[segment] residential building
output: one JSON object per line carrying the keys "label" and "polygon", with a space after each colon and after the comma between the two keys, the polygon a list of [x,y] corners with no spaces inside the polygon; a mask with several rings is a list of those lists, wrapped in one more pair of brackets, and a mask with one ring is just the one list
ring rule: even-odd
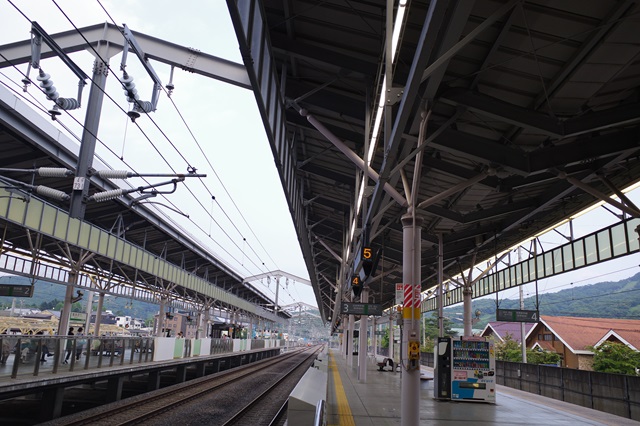
{"label": "residential building", "polygon": [[542,315],[539,322],[531,329],[526,338],[526,343],[528,350],[537,348],[547,351],[555,352],[561,355],[563,367],[585,370],[592,370],[593,352],[587,348],[596,347],[605,342],[615,342],[624,344],[637,351],[640,351],[640,320],[600,318],[565,317],[557,317]]}
{"label": "residential building", "polygon": [[[483,337],[493,337],[496,342],[504,342],[504,341],[508,334],[514,342],[515,340],[519,345],[521,341],[521,322],[503,322],[495,321],[487,324],[480,334]],[[525,338],[534,325],[534,323],[525,323]]]}
{"label": "residential building", "polygon": [[[185,338],[195,338],[197,329],[196,318],[188,314],[178,313],[166,313],[164,320],[162,334],[169,337],[175,337],[181,330]],[[156,325],[158,321],[158,316],[156,313],[155,318]]]}

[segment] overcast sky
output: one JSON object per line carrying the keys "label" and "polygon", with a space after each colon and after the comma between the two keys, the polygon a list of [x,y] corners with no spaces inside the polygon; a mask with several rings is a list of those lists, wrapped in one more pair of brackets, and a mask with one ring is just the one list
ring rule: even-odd
{"label": "overcast sky", "polygon": [[[194,179],[179,187],[164,203],[170,202],[190,216],[191,221],[166,209],[160,209],[175,220],[241,276],[248,277],[279,269],[304,279],[308,276],[272,155],[252,91],[176,69],[173,80],[175,89],[170,101],[165,93],[161,93],[157,111],[136,121],[140,129],[131,123],[121,109],[130,110],[117,78],[111,73],[107,79],[107,92],[118,105],[105,97],[96,152],[111,168],[147,173],[184,173],[189,165],[208,175],[203,184]],[[37,1],[3,0],[0,4],[0,45],[30,39],[30,21],[37,21],[49,35],[103,22],[126,24],[132,30],[241,64],[237,40],[224,1],[189,1],[189,7],[174,1],[81,1],[75,0]],[[76,97],[77,79],[57,58],[42,60],[42,69],[50,75],[61,97]],[[26,95],[20,89],[22,76],[16,69],[0,69],[2,83],[46,109],[53,105],[37,88],[31,87]],[[133,54],[128,56],[127,71],[133,77],[141,100],[151,100],[152,82]],[[311,287],[289,281],[289,287],[280,291],[280,304],[302,301],[316,305]],[[94,57],[86,52],[70,54],[73,61],[90,76]],[[152,65],[164,84],[169,82],[170,67],[153,61]],[[83,128],[64,112],[59,121],[80,136]],[[119,54],[110,59],[110,68],[121,79]],[[273,299],[276,285],[253,282]],[[71,113],[81,124],[84,120],[84,108]],[[82,95],[86,103],[90,91],[87,86]],[[26,72],[27,64],[18,65],[19,72]],[[207,154],[205,159],[197,144]],[[119,160],[120,155],[129,166]],[[36,73],[29,75],[35,81]]]}

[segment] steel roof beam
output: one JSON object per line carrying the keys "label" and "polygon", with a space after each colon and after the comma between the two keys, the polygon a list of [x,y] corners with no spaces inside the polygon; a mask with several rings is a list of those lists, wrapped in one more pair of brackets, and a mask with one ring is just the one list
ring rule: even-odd
{"label": "steel roof beam", "polygon": [[523,128],[532,129],[543,134],[557,138],[562,137],[563,130],[560,122],[545,114],[540,113],[524,108],[475,92],[468,91],[464,89],[449,89],[439,97],[439,101],[454,106],[463,106],[470,110],[491,118],[495,118],[503,122],[508,123]]}
{"label": "steel roof beam", "polygon": [[636,123],[640,122],[640,104],[625,105],[617,108],[589,113],[580,117],[563,121],[555,119],[546,114],[540,113],[533,110],[524,108],[484,95],[462,89],[450,89],[441,95],[438,101],[454,106],[463,106],[472,111],[488,117],[497,119],[503,122],[522,128],[531,129],[546,135],[559,139],[577,136],[582,134]]}
{"label": "steel roof beam", "polygon": [[[132,32],[148,58],[194,73],[202,75],[251,90],[251,85],[245,66],[204,53],[196,49],[185,47],[136,32]],[[105,23],[54,34],[50,36],[66,54],[90,49],[86,42],[95,47],[99,42],[107,42],[111,51],[121,51],[124,46],[125,40],[120,28],[112,24]],[[6,59],[0,60],[0,68],[25,63],[31,61],[31,41],[27,40],[2,46],[2,52]],[[42,46],[42,58],[48,58],[56,55],[48,46]]]}
{"label": "steel roof beam", "polygon": [[345,73],[354,72],[362,76],[374,78],[378,65],[377,58],[373,61],[368,61],[327,49],[321,48],[316,45],[298,40],[293,40],[285,36],[275,33],[271,33],[271,41],[274,51],[292,58],[300,58],[311,63],[318,63],[336,68],[337,73]]}
{"label": "steel roof beam", "polygon": [[[414,57],[404,89],[402,99],[390,134],[386,141],[384,158],[369,206],[365,223],[372,224],[380,208],[385,191],[385,187],[388,183],[391,171],[397,163],[397,155],[400,148],[402,137],[408,122],[413,113],[414,104],[420,92],[421,78],[428,62],[430,55],[443,22],[443,18],[447,9],[449,2],[444,0],[433,0],[429,6],[415,51]],[[375,228],[370,231],[375,232]]]}

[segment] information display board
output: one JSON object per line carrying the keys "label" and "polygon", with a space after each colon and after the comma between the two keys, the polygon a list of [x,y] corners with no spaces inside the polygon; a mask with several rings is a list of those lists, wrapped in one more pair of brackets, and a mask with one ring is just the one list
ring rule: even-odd
{"label": "information display board", "polygon": [[461,338],[452,340],[451,400],[487,402],[496,403],[495,383],[495,357],[493,343],[483,338]]}
{"label": "information display board", "polygon": [[535,310],[527,310],[505,309],[497,309],[496,318],[497,321],[512,322],[526,322],[535,323],[539,322],[539,311]]}
{"label": "information display board", "polygon": [[365,315],[382,316],[382,305],[380,304],[354,303],[344,302],[341,305],[341,314],[358,315]]}
{"label": "information display board", "polygon": [[28,285],[27,286],[23,285],[18,285],[2,284],[0,287],[0,296],[17,297],[32,297],[33,293],[33,287]]}

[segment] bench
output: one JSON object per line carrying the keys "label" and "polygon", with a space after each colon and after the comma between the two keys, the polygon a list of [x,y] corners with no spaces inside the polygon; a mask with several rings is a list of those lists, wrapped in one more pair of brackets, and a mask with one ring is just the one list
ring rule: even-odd
{"label": "bench", "polygon": [[390,358],[386,357],[376,357],[376,363],[379,369],[379,371],[386,371],[385,368],[390,366],[391,370],[389,371],[393,371],[395,365],[394,361]]}

